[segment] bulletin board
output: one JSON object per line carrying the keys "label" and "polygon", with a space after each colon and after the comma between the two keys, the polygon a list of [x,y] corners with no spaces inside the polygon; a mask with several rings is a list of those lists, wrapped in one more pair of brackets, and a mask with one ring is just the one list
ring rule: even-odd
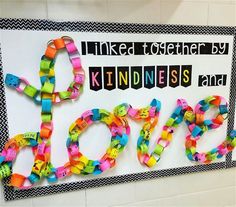
{"label": "bulletin board", "polygon": [[[71,37],[78,49],[85,74],[83,89],[78,99],[53,106],[53,120],[54,128],[51,140],[51,161],[55,167],[62,166],[68,161],[67,148],[68,131],[72,123],[80,117],[88,110],[97,109],[104,109],[112,113],[116,106],[134,108],[138,109],[149,106],[158,107],[158,122],[148,140],[149,147],[147,151],[152,152],[159,137],[165,124],[175,109],[179,100],[185,99],[190,107],[194,108],[198,102],[210,96],[223,96],[228,103],[228,115],[219,128],[205,132],[198,141],[197,151],[208,151],[220,144],[234,128],[236,92],[236,40],[234,27],[167,25],[115,23],[83,22],[57,22],[45,20],[19,19],[0,19],[0,69],[0,97],[1,117],[0,146],[2,151],[7,141],[17,134],[28,132],[37,132],[41,123],[41,107],[33,103],[29,98],[19,94],[8,87],[5,81],[7,74],[13,74],[27,79],[37,88],[41,87],[39,72],[41,58],[50,41],[62,37]],[[4,200],[11,200],[53,194],[109,185],[205,171],[230,168],[236,166],[236,153],[231,151],[220,158],[208,163],[192,162],[187,155],[185,138],[189,131],[187,125],[183,122],[178,125],[168,146],[163,153],[157,163],[152,166],[151,160],[140,162],[136,153],[141,150],[140,133],[144,122],[127,117],[130,129],[130,134],[127,138],[124,149],[116,159],[115,165],[100,174],[79,175],[73,174],[51,184],[44,178],[30,189],[18,189],[8,185],[10,178],[3,178]],[[80,151],[90,159],[99,160],[110,145],[111,139],[111,133],[105,123],[97,122],[87,128],[80,136]],[[71,65],[66,51],[58,52],[55,64],[56,91],[61,91],[68,85],[73,77],[71,70]],[[27,148],[19,153],[12,169],[12,173],[30,174],[34,159],[31,149]],[[205,114],[209,119],[215,116],[217,110],[213,109]]]}

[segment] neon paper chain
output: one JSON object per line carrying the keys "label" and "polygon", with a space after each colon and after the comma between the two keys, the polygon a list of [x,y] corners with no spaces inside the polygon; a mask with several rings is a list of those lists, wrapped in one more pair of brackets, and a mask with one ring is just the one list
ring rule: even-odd
{"label": "neon paper chain", "polygon": [[[42,111],[41,115],[42,121],[40,132],[30,132],[17,135],[7,142],[0,156],[0,178],[11,176],[10,185],[22,189],[32,187],[35,183],[39,182],[42,177],[46,177],[49,182],[55,182],[59,179],[74,174],[92,174],[97,175],[115,166],[116,160],[119,155],[124,149],[128,142],[128,137],[130,133],[130,129],[127,118],[129,117],[135,120],[140,121],[144,120],[144,124],[141,130],[137,143],[137,153],[140,163],[152,168],[159,161],[164,149],[168,147],[172,140],[173,133],[184,120],[187,125],[189,130],[185,140],[186,154],[189,160],[205,164],[210,163],[214,160],[220,158],[229,152],[233,150],[236,145],[236,132],[234,129],[221,144],[207,153],[201,153],[197,152],[197,142],[205,132],[219,127],[228,116],[228,105],[224,98],[219,96],[210,96],[198,103],[194,110],[189,106],[185,100],[181,99],[177,100],[177,107],[165,124],[159,138],[158,138],[153,152],[149,153],[149,144],[152,132],[157,124],[161,108],[161,103],[155,99],[146,108],[135,109],[127,103],[122,104],[114,108],[113,114],[103,109],[93,109],[85,112],[70,126],[68,139],[66,143],[69,157],[69,161],[64,165],[55,169],[50,161],[50,138],[53,132],[52,115],[52,105],[68,99],[76,99],[82,91],[82,87],[84,80],[84,73],[78,51],[72,39],[68,37],[63,37],[49,42],[45,55],[42,57],[40,65],[40,78],[42,86],[40,90],[29,84],[24,78],[20,78],[10,74],[6,76],[6,84],[10,87],[15,88],[18,92],[23,93],[33,99],[36,104],[42,105]],[[90,160],[79,151],[79,136],[91,125],[97,122],[105,123],[110,130],[111,134],[111,143],[105,154],[98,160]],[[67,91],[61,92],[54,92],[55,82],[55,76],[54,72],[55,58],[58,51],[64,49],[65,47],[67,51],[73,68],[74,78]],[[18,152],[25,146],[31,146],[35,157],[31,173],[28,177],[15,173],[11,175],[11,169],[12,163],[16,158]],[[204,120],[204,114],[208,109],[213,107],[219,109],[216,117],[210,120]],[[30,185],[26,186],[27,180],[29,181]]]}
{"label": "neon paper chain", "polygon": [[[56,104],[68,99],[76,99],[82,91],[82,86],[84,82],[84,70],[82,69],[80,56],[73,40],[69,37],[63,37],[49,42],[45,53],[41,58],[39,75],[42,86],[40,90],[29,84],[29,82],[23,78],[20,78],[10,74],[7,74],[5,82],[7,86],[15,88],[19,92],[33,99],[35,103],[41,105],[41,115],[42,123],[40,127],[40,132],[31,132],[18,135],[11,139],[7,143],[1,155],[2,169],[2,173],[1,177],[5,177],[6,174],[9,174],[9,168],[12,162],[16,157],[16,155],[22,147],[31,146],[35,157],[34,164],[30,176],[26,177],[19,174],[12,174],[11,179],[11,185],[20,188],[25,188],[24,184],[27,179],[31,184],[29,187],[33,186],[43,176],[47,177],[49,182],[55,181],[61,172],[61,171],[54,168],[50,161],[50,139],[53,131],[52,114],[52,105]],[[67,90],[60,92],[54,92],[55,82],[55,74],[54,69],[57,52],[66,48],[71,63],[73,67],[73,71],[74,77]]]}

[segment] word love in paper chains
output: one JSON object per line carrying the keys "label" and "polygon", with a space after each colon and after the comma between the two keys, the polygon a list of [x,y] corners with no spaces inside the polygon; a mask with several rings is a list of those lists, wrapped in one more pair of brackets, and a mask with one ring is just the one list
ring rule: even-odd
{"label": "word love in paper chains", "polygon": [[[149,145],[151,135],[157,124],[161,109],[161,102],[154,98],[149,105],[145,107],[137,109],[127,103],[123,103],[115,107],[112,113],[104,109],[93,109],[85,111],[69,128],[69,134],[66,144],[68,152],[69,161],[62,166],[55,168],[51,162],[51,146],[50,141],[53,131],[53,115],[52,106],[70,99],[77,99],[82,91],[82,86],[84,82],[84,71],[82,67],[79,53],[73,40],[69,37],[63,37],[48,42],[47,49],[41,59],[39,76],[42,86],[38,89],[32,85],[25,79],[11,74],[7,74],[5,82],[7,86],[11,87],[31,98],[35,103],[41,106],[41,117],[42,121],[39,132],[28,132],[16,135],[8,141],[0,155],[0,177],[2,178],[11,176],[9,185],[13,186],[20,189],[26,189],[32,187],[44,177],[51,183],[55,182],[59,179],[75,174],[87,175],[90,174],[97,175],[102,173],[115,166],[118,157],[127,145],[131,129],[129,125],[128,118],[138,121],[144,121],[137,143],[137,156],[140,163],[148,167],[153,167],[160,159],[165,149],[170,145],[174,132],[184,120],[189,130],[185,138],[185,150],[187,158],[193,162],[206,164],[210,163],[214,160],[221,158],[229,152],[233,150],[236,145],[236,130],[231,131],[223,142],[208,152],[197,152],[197,143],[204,133],[220,127],[228,116],[228,104],[224,98],[216,95],[207,97],[199,102],[194,109],[183,99],[178,99],[177,104],[173,112],[168,119],[162,129],[161,134],[156,141],[154,149],[150,154]],[[107,125],[111,133],[111,141],[109,147],[101,158],[97,160],[91,160],[80,152],[79,143],[79,139],[82,133],[93,124],[98,122],[101,122]],[[57,52],[66,49],[72,65],[74,77],[67,90],[59,92],[54,91],[56,79],[54,69]],[[21,149],[28,146],[32,148],[34,156],[34,162],[31,173],[27,176],[16,173],[11,173],[11,167]],[[218,111],[215,117],[211,119],[204,119],[205,112],[211,108],[215,108]]]}

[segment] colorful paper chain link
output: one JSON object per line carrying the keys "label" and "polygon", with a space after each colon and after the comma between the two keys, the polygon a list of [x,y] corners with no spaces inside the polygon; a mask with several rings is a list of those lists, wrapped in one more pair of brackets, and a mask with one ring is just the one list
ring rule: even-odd
{"label": "colorful paper chain link", "polygon": [[[196,151],[197,142],[207,130],[218,128],[228,116],[228,105],[224,98],[217,96],[210,96],[198,103],[194,111],[183,98],[177,101],[177,106],[163,128],[160,138],[158,138],[153,152],[149,153],[149,144],[152,132],[157,124],[161,108],[161,104],[158,100],[154,99],[149,106],[143,108],[137,109],[132,108],[129,104],[122,104],[116,107],[112,113],[102,109],[95,109],[84,112],[69,128],[69,137],[67,141],[67,146],[69,157],[69,161],[62,167],[54,168],[50,161],[50,138],[53,130],[52,117],[52,105],[67,99],[74,99],[78,97],[81,91],[84,80],[84,72],[82,68],[78,51],[72,39],[68,37],[63,37],[49,42],[45,55],[42,57],[40,67],[40,78],[42,86],[40,90],[31,85],[23,78],[8,74],[6,78],[6,85],[15,88],[18,92],[23,93],[31,98],[38,104],[42,105],[42,122],[40,132],[30,132],[17,135],[7,142],[0,156],[0,178],[11,176],[10,185],[22,189],[31,187],[43,177],[47,178],[49,182],[54,182],[61,178],[75,174],[92,174],[97,175],[115,166],[116,158],[124,149],[128,142],[128,137],[130,133],[130,129],[127,118],[130,117],[135,120],[139,121],[144,120],[144,124],[141,130],[137,143],[137,152],[139,161],[149,167],[154,166],[159,160],[166,147],[170,144],[174,132],[179,125],[184,120],[187,125],[190,132],[186,137],[185,148],[186,146],[186,154],[189,160],[202,163],[209,163],[216,159],[220,158],[229,152],[233,150],[236,145],[236,132],[234,129],[221,144],[207,153],[200,153]],[[105,154],[98,160],[90,160],[79,151],[79,136],[92,124],[99,121],[105,123],[111,131],[111,143]],[[67,90],[63,92],[54,92],[55,82],[54,68],[57,51],[66,48],[73,67],[74,79]],[[35,158],[34,165],[31,173],[29,177],[15,173],[11,175],[11,169],[12,163],[16,158],[17,154],[22,148],[28,146],[32,147]],[[215,118],[208,120],[204,120],[204,115],[207,110],[213,107],[218,108],[219,111]],[[25,186],[27,179],[31,185]]]}
{"label": "colorful paper chain link", "polygon": [[[127,117],[128,113],[132,114],[133,111],[137,112],[135,116],[138,119],[145,119],[144,129],[146,125],[155,125],[157,121],[157,116],[160,110],[160,102],[154,99],[149,106],[139,109],[134,109],[127,104],[123,104],[118,106],[114,109],[114,113],[110,113],[103,109],[95,109],[84,112],[81,117],[76,120],[70,127],[69,132],[69,137],[67,141],[67,145],[71,168],[71,172],[77,174],[93,174],[97,175],[110,168],[114,166],[117,156],[123,151],[125,147],[128,142],[128,137],[130,133],[130,128],[128,124]],[[94,122],[98,122],[96,121],[101,121],[107,125],[111,132],[111,142],[109,147],[104,154],[101,159],[97,160],[90,160],[82,154],[79,150],[79,138],[80,134]]]}
{"label": "colorful paper chain link", "polygon": [[[12,174],[11,179],[11,185],[20,188],[25,188],[30,187],[34,184],[39,181],[42,176],[47,177],[49,182],[57,180],[56,176],[61,172],[53,167],[50,161],[50,138],[53,130],[52,115],[52,105],[56,104],[68,99],[76,99],[82,91],[82,86],[84,82],[84,70],[82,69],[80,56],[73,40],[69,37],[63,37],[58,39],[53,40],[48,43],[45,53],[41,58],[39,75],[42,86],[38,89],[30,84],[26,79],[15,76],[11,74],[7,74],[5,82],[7,86],[11,87],[33,99],[36,104],[40,104],[42,109],[41,116],[42,122],[40,132],[31,132],[18,135],[11,139],[6,145],[0,157],[1,166],[0,171],[0,177],[6,177],[6,175],[10,175],[10,167],[20,149],[26,146],[32,147],[35,158],[31,174],[27,177],[16,173]],[[55,84],[55,74],[54,69],[56,58],[58,51],[66,48],[71,63],[73,67],[73,72],[74,76],[73,80],[66,91],[58,92],[54,92]],[[32,184],[26,187],[24,185],[27,180]]]}
{"label": "colorful paper chain link", "polygon": [[[210,96],[205,99],[199,102],[196,106],[194,111],[183,98],[177,101],[177,107],[165,124],[162,131],[160,138],[157,139],[156,145],[154,151],[150,154],[148,153],[150,136],[152,131],[155,126],[150,127],[145,125],[141,131],[138,140],[137,145],[138,157],[140,162],[150,167],[154,166],[159,160],[165,148],[167,148],[172,140],[173,134],[180,123],[184,120],[187,125],[190,132],[186,137],[185,148],[186,146],[186,154],[189,160],[206,164],[211,162],[216,159],[220,158],[229,152],[233,150],[236,145],[236,130],[232,130],[230,134],[227,137],[220,145],[206,153],[200,153],[196,151],[197,142],[206,131],[217,128],[222,125],[224,120],[228,117],[228,107],[227,103],[223,97],[217,96]],[[204,119],[204,115],[207,110],[213,107],[219,108],[219,111],[215,118],[210,120]]]}

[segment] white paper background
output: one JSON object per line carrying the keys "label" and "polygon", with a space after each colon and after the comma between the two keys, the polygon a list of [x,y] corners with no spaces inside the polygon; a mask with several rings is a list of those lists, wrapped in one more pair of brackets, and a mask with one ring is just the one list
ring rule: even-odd
{"label": "white paper background", "polygon": [[[67,35],[72,37],[80,50],[80,41],[114,41],[167,42],[174,41],[187,42],[228,42],[230,46],[229,50],[230,54],[226,56],[213,55],[185,56],[117,56],[113,57],[109,56],[82,56],[82,64],[86,72],[86,78],[84,92],[78,100],[73,102],[69,101],[53,108],[54,125],[55,127],[51,141],[52,143],[52,163],[57,167],[63,165],[68,160],[65,142],[67,138],[69,125],[74,121],[86,110],[94,108],[103,108],[111,111],[117,105],[124,102],[128,102],[135,108],[148,105],[153,98],[159,99],[162,103],[160,121],[153,134],[150,145],[152,150],[156,137],[160,135],[161,128],[174,109],[178,98],[185,98],[193,108],[197,102],[207,96],[216,94],[221,95],[228,99],[229,95],[229,90],[232,54],[232,46],[233,36],[201,35],[188,35],[122,34],[63,32],[21,31],[1,31],[1,44],[4,76],[7,73],[11,73],[21,77],[25,77],[32,84],[40,89],[40,83],[38,73],[39,69],[40,57],[44,54],[48,40]],[[174,89],[167,87],[163,89],[156,88],[150,89],[143,88],[138,90],[128,89],[124,91],[117,89],[111,91],[101,90],[97,92],[89,90],[88,66],[119,66],[164,65],[170,65],[192,65],[193,69],[192,85],[188,88],[178,87]],[[11,89],[6,88],[6,96],[10,137],[20,133],[31,131],[39,131],[40,121],[40,107],[35,105],[28,97],[21,96]],[[140,129],[142,124],[138,124],[130,120],[131,132],[128,145],[125,150],[118,158],[116,167],[100,175],[100,177],[117,175],[148,171],[151,170],[139,164],[136,155],[136,144]],[[103,155],[110,142],[110,133],[106,126],[101,124],[96,124],[91,127],[81,136],[80,143],[80,147],[82,152],[91,159],[98,159]],[[194,165],[185,157],[184,144],[185,135],[188,131],[183,122],[174,135],[174,139],[169,147],[163,155],[161,160],[152,170],[164,169],[178,167]],[[56,73],[56,90],[61,90],[66,89],[72,78],[71,66],[68,59],[66,51],[58,55],[55,69]],[[199,142],[198,151],[204,151],[209,150],[222,142],[225,137],[227,121],[223,126],[206,134]],[[223,74],[228,74],[227,85],[223,87],[215,87],[197,88],[198,75],[203,74]],[[14,172],[21,173],[27,175],[30,173],[33,162],[33,157],[29,148],[20,152],[14,167]],[[77,181],[92,178],[95,176],[74,176],[70,177],[59,182]],[[45,180],[43,185],[48,185]]]}

